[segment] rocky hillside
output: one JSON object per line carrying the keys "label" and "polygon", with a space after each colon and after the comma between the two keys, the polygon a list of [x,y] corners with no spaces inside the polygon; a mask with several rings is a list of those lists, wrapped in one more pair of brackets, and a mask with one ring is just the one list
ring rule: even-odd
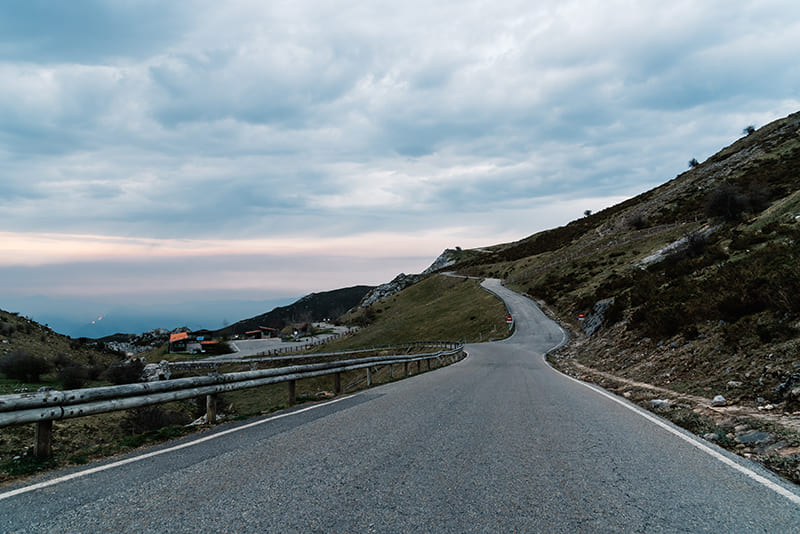
{"label": "rocky hillside", "polygon": [[[733,447],[752,455],[791,451],[787,455],[800,453],[777,430],[754,444],[736,441],[741,436],[718,425],[730,421],[732,411],[759,421],[800,427],[800,174],[800,112],[748,133],[703,163],[691,161],[690,169],[659,187],[606,210],[516,242],[490,247],[490,254],[478,255],[449,268],[465,273],[498,277],[542,302],[574,333],[572,344],[559,354],[556,362],[580,376],[592,377],[612,388],[649,388],[650,396],[670,397],[671,406],[688,406],[693,422],[702,413],[708,424]],[[746,433],[754,423],[733,424]],[[786,475],[800,481],[800,470]],[[578,313],[587,315],[580,323]]]}

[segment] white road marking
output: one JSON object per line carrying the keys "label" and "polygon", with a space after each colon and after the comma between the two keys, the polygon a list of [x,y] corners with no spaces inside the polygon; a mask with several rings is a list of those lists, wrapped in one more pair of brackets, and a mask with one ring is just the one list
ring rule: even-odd
{"label": "white road marking", "polygon": [[781,495],[796,504],[800,505],[800,497],[782,486],[746,467],[741,465],[718,451],[701,442],[700,438],[688,435],[674,428],[659,418],[636,406],[598,387],[562,373],[550,366],[543,354],[543,360],[550,368],[569,379],[588,388],[637,414],[683,440],[701,451],[706,453],[743,474],[756,482]]}
{"label": "white road marking", "polygon": [[168,448],[148,453],[138,456],[81,471],[39,483],[6,492],[0,494],[0,500],[55,485],[64,482],[125,465],[163,454],[169,453],[221,437],[228,434],[240,431],[279,419],[295,415],[336,403],[354,397],[350,395],[319,404],[315,404],[298,410],[280,414],[247,424],[216,433],[188,442]]}

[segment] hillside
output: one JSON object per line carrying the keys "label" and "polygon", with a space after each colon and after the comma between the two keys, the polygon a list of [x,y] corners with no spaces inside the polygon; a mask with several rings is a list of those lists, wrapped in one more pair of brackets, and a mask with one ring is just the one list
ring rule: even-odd
{"label": "hillside", "polygon": [[287,306],[278,307],[269,312],[247,319],[242,320],[214,332],[215,336],[227,336],[245,333],[263,326],[280,330],[286,326],[295,323],[320,321],[328,318],[332,319],[340,316],[358,304],[361,300],[374,287],[370,286],[360,285],[324,292],[312,293]]}
{"label": "hillside", "polygon": [[[749,133],[712,157],[657,188],[601,212],[515,242],[488,248],[491,252],[450,267],[462,273],[503,278],[508,285],[544,303],[573,333],[572,343],[553,360],[565,370],[629,394],[635,390],[643,402],[664,396],[677,415],[689,427],[765,461],[787,462],[786,457],[767,459],[768,454],[798,455],[798,438],[778,439],[782,431],[768,433],[773,440],[751,445],[740,441],[729,425],[747,415],[746,427],[776,423],[800,430],[800,295],[800,112]],[[783,474],[800,482],[800,471]],[[587,316],[583,324],[577,319],[580,312]]]}
{"label": "hillside", "polygon": [[[81,366],[86,369],[87,375],[94,374],[97,379],[109,366],[122,360],[125,356],[113,351],[105,351],[90,343],[85,339],[72,339],[57,333],[48,327],[18,314],[0,310],[0,370],[3,374],[0,379],[0,394],[7,394],[23,389],[34,390],[43,385],[61,387],[63,377],[70,372],[65,368]],[[9,377],[3,370],[9,359],[15,357],[40,359],[44,362],[40,367],[41,382]]]}
{"label": "hillside", "polygon": [[501,301],[480,287],[479,280],[439,275],[420,275],[419,281],[379,301],[355,308],[340,318],[341,322],[360,327],[359,331],[354,335],[325,346],[324,350],[370,346],[421,340],[438,340],[478,342],[507,336],[508,330],[505,322],[506,310]]}

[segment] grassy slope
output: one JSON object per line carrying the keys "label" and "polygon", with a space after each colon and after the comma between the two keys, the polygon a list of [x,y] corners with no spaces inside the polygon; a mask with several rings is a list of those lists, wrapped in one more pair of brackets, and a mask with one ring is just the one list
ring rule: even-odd
{"label": "grassy slope", "polygon": [[502,337],[507,330],[505,322],[505,308],[501,301],[481,288],[477,280],[433,275],[391,297],[377,303],[368,308],[345,316],[344,321],[358,324],[368,315],[370,324],[353,336],[330,345],[337,348],[380,345],[384,344],[418,340],[442,340],[455,341],[465,339],[472,342],[491,337]]}

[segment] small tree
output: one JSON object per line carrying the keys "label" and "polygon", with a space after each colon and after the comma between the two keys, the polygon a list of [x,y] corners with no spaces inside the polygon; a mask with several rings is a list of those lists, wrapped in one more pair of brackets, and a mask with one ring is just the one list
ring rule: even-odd
{"label": "small tree", "polygon": [[749,125],[743,129],[742,133],[746,135],[750,135],[756,131],[755,127],[753,125]]}
{"label": "small tree", "polygon": [[699,165],[699,163],[697,159],[696,158],[692,158],[689,162],[688,164],[690,168],[693,168]]}
{"label": "small tree", "polygon": [[590,210],[585,210],[584,212],[584,216],[587,217],[588,217],[592,215],[592,211]]}

